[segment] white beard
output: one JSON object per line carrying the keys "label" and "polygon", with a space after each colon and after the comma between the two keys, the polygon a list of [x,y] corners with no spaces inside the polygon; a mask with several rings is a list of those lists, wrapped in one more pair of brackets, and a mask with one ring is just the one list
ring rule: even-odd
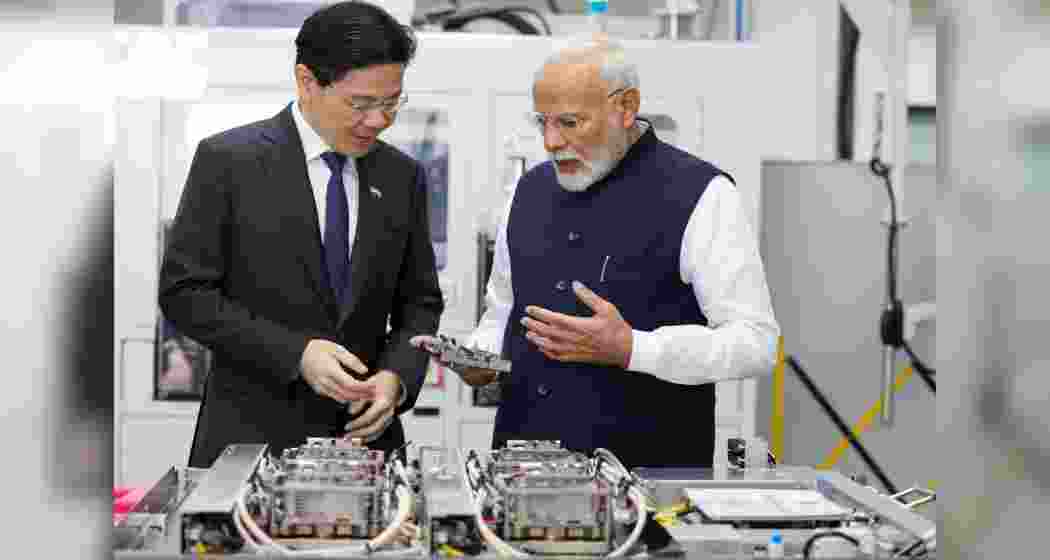
{"label": "white beard", "polygon": [[[593,160],[585,160],[570,148],[548,154],[554,164],[557,180],[562,188],[571,192],[582,192],[605,177],[618,165],[626,150],[616,150],[610,146],[604,146],[597,150]],[[563,173],[558,169],[557,161],[573,159],[579,161],[583,169],[574,173]]]}

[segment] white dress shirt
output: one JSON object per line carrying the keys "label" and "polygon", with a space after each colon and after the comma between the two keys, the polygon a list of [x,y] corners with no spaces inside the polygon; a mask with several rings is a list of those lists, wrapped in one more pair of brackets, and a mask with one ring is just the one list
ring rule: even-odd
{"label": "white dress shirt", "polygon": [[[327,185],[332,174],[330,169],[320,156],[327,151],[333,151],[305,119],[296,100],[291,104],[293,116],[305,153],[308,174],[314,195],[323,243],[326,218],[326,206]],[[358,181],[356,167],[356,158],[349,155],[343,169],[343,179],[348,205],[348,260],[352,263],[352,251],[356,233],[358,209]],[[401,392],[398,405],[402,404],[407,398],[404,382],[401,380]]]}
{"label": "white dress shirt", "polygon": [[[320,156],[327,151],[333,151],[305,119],[296,100],[292,105],[293,116],[304,150],[309,179],[312,187],[318,215],[321,234],[323,243],[326,218],[326,199],[328,182],[332,174],[330,169]],[[348,156],[346,164],[343,169],[343,179],[348,205],[348,255],[352,263],[352,251],[356,230],[358,206],[357,202],[358,192],[358,184],[355,158]]]}
{"label": "white dress shirt", "polygon": [[[683,282],[692,286],[700,308],[708,320],[708,327],[698,324],[663,326],[651,331],[633,330],[632,347],[628,369],[680,384],[693,385],[770,374],[775,363],[779,329],[772,310],[771,299],[757,245],[757,237],[745,211],[739,190],[726,177],[720,176],[711,180],[692,213],[682,240],[680,256],[680,274]],[[511,201],[504,210],[497,234],[493,266],[486,293],[486,309],[469,343],[492,352],[501,352],[503,335],[513,304],[512,280],[506,230]]]}

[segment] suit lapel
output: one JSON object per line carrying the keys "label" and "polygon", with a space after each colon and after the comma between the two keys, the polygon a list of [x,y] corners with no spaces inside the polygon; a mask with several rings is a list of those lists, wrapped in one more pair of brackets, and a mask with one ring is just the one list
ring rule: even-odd
{"label": "suit lapel", "polygon": [[270,146],[268,157],[264,157],[262,163],[271,179],[275,194],[275,204],[287,205],[284,210],[288,216],[302,217],[301,226],[287,232],[292,245],[309,248],[298,253],[315,291],[333,312],[335,307],[334,297],[329,286],[323,262],[323,249],[317,208],[306,165],[305,153],[289,105],[271,120],[261,136]]}
{"label": "suit lapel", "polygon": [[365,156],[356,159],[357,178],[358,176],[357,193],[358,206],[355,237],[351,257],[351,283],[350,296],[340,309],[338,328],[341,328],[344,321],[357,306],[366,288],[369,272],[369,265],[378,242],[377,236],[382,234],[383,215],[382,200],[373,194],[371,189],[370,176],[374,176],[373,170],[376,159],[374,152]]}

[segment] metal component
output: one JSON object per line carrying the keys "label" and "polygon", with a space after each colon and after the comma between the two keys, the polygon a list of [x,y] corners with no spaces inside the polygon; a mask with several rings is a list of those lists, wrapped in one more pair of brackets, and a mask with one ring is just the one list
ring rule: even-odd
{"label": "metal component", "polygon": [[883,346],[882,351],[882,372],[880,386],[880,394],[881,406],[880,415],[881,425],[891,428],[894,424],[895,403],[893,390],[894,386],[894,374],[896,367],[896,349],[891,346]]}
{"label": "metal component", "polygon": [[438,336],[435,342],[426,344],[426,350],[433,355],[440,361],[447,364],[454,369],[458,367],[475,367],[489,369],[505,373],[511,371],[511,362],[502,358],[497,354],[474,348],[467,348],[460,345],[453,339],[443,336]]}
{"label": "metal component", "polygon": [[[428,528],[426,545],[432,554],[439,553],[440,546],[447,545],[465,554],[476,555],[482,552],[483,544],[475,517],[475,507],[471,500],[471,494],[461,469],[462,459],[458,449],[450,448],[425,447],[420,450],[423,467],[421,478],[423,521],[422,526]],[[427,459],[436,456],[436,462]]]}
{"label": "metal component", "polygon": [[222,553],[237,552],[244,544],[233,524],[238,501],[245,487],[256,472],[266,453],[267,444],[234,444],[227,447],[206,472],[180,509],[181,531],[181,552]]}
{"label": "metal component", "polygon": [[151,551],[178,554],[181,546],[181,537],[179,507],[208,470],[176,466],[170,469],[147,493],[124,519],[115,525],[113,531],[114,551]]}
{"label": "metal component", "polygon": [[871,489],[859,485],[845,476],[835,471],[822,471],[816,479],[817,490],[834,501],[847,504],[873,514],[893,526],[917,538],[925,539],[932,535],[936,535],[936,523],[913,512],[890,496],[877,493]]}
{"label": "metal component", "polygon": [[311,537],[321,539],[346,538],[365,538],[377,535],[383,523],[384,452],[361,446],[358,441],[332,438],[308,438],[304,445],[284,450],[275,464],[275,471],[263,475],[272,489],[272,498],[268,513],[270,533],[282,537]]}
{"label": "metal component", "polygon": [[199,513],[231,513],[245,484],[255,471],[267,448],[267,444],[235,444],[227,447],[199,482],[195,490],[187,499],[180,510],[183,516]]}
{"label": "metal component", "polygon": [[596,471],[595,463],[584,454],[566,449],[557,441],[513,440],[491,454],[488,472],[500,494],[502,522],[497,524],[498,532],[504,540],[535,551],[564,554],[601,553],[611,550],[613,540],[612,487]]}
{"label": "metal component", "polygon": [[685,488],[724,488],[775,489],[807,489],[807,485],[792,474],[791,469],[740,469],[673,467],[637,467],[631,471],[641,482],[640,486],[654,503],[656,508],[666,508],[685,503]]}
{"label": "metal component", "polygon": [[560,440],[508,440],[504,447],[493,452],[492,458],[496,465],[526,461],[561,460],[573,457],[583,457],[564,448]]}
{"label": "metal component", "polygon": [[890,497],[896,500],[909,510],[913,510],[918,507],[936,500],[936,493],[929,489],[916,487],[912,487],[898,493],[894,494]]}

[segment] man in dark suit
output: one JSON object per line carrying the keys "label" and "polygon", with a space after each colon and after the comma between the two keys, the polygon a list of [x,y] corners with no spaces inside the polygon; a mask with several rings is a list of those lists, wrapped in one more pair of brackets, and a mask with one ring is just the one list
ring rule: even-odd
{"label": "man in dark suit", "polygon": [[428,224],[426,172],[414,160],[377,139],[403,104],[403,74],[417,47],[412,32],[380,8],[361,2],[343,2],[321,9],[306,20],[296,38],[295,78],[299,97],[275,117],[220,133],[199,143],[166,248],[160,276],[160,303],[163,313],[182,332],[213,350],[215,360],[200,410],[189,465],[207,468],[229,443],[268,443],[273,454],[316,436],[363,438],[372,448],[390,451],[405,443],[399,415],[412,407],[422,386],[427,356],[409,345],[410,336],[435,332],[443,307]]}

